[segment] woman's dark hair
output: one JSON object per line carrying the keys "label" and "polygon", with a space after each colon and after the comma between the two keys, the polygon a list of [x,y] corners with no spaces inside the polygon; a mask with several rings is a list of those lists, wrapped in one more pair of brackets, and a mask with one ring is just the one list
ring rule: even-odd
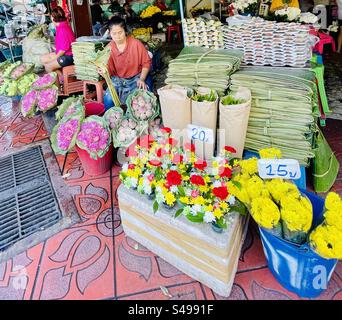
{"label": "woman's dark hair", "polygon": [[62,22],[67,20],[65,14],[64,10],[59,6],[57,6],[57,7],[53,9],[51,15],[54,22]]}
{"label": "woman's dark hair", "polygon": [[114,16],[109,20],[108,25],[109,31],[114,26],[118,26],[122,27],[125,31],[127,34],[128,32],[128,31],[126,23],[124,19],[120,17],[116,16]]}

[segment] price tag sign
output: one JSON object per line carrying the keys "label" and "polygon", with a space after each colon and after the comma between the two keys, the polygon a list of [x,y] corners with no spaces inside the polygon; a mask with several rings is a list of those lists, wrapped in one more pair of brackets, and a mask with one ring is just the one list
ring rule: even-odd
{"label": "price tag sign", "polygon": [[289,179],[294,179],[292,180],[300,179],[301,175],[300,166],[298,161],[293,159],[258,159],[258,166],[259,176],[264,179],[278,178]]}
{"label": "price tag sign", "polygon": [[206,143],[213,144],[214,142],[214,137],[213,130],[211,129],[189,124],[187,130],[189,139],[193,140],[194,141],[198,141]]}

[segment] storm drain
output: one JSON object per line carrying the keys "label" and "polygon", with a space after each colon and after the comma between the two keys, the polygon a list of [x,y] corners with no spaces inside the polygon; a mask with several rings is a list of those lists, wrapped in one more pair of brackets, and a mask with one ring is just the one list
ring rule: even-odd
{"label": "storm drain", "polygon": [[37,232],[45,229],[57,223],[62,217],[54,191],[47,170],[41,147],[39,146],[0,159],[0,252],[5,250],[17,242]]}

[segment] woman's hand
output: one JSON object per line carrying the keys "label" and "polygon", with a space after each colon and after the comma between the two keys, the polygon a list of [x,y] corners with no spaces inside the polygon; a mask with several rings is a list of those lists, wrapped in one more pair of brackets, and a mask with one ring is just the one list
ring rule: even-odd
{"label": "woman's hand", "polygon": [[138,89],[142,89],[147,90],[147,86],[145,82],[146,81],[144,81],[140,79],[137,81],[137,85]]}

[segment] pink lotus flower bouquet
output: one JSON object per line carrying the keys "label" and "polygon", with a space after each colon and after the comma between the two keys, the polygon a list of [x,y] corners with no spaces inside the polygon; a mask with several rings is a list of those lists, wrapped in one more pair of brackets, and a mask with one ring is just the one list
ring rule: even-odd
{"label": "pink lotus flower bouquet", "polygon": [[62,104],[58,106],[58,109],[55,115],[56,120],[60,120],[78,112],[85,112],[84,105],[84,101],[83,97],[70,97],[65,100],[64,100]]}
{"label": "pink lotus flower bouquet", "polygon": [[104,156],[108,150],[111,143],[111,136],[109,128],[107,123],[104,118],[97,116],[93,115],[86,118],[81,125],[80,133],[78,133],[76,143],[78,147],[88,152],[91,158],[95,160]]}
{"label": "pink lotus flower bouquet", "polygon": [[35,114],[37,101],[38,95],[38,91],[34,90],[30,90],[21,100],[20,105],[20,110],[23,116],[26,117],[31,117]]}
{"label": "pink lotus flower bouquet", "polygon": [[112,107],[105,112],[104,117],[104,118],[107,122],[111,130],[112,129],[117,129],[121,122],[123,118],[123,110],[120,108],[116,107]]}
{"label": "pink lotus flower bouquet", "polygon": [[40,90],[38,94],[38,99],[37,106],[40,111],[45,112],[51,109],[56,106],[58,97],[58,90],[56,86],[49,88]]}
{"label": "pink lotus flower bouquet", "polygon": [[51,136],[51,144],[53,149],[56,154],[60,154],[64,155],[74,147],[76,143],[77,136],[80,130],[82,121],[84,120],[84,110],[77,113],[72,114],[66,117],[59,121],[57,125],[53,128]]}
{"label": "pink lotus flower bouquet", "polygon": [[55,72],[51,72],[40,77],[32,84],[32,88],[35,89],[44,89],[53,86],[55,83],[57,78],[57,74]]}
{"label": "pink lotus flower bouquet", "polygon": [[151,92],[144,90],[140,89],[136,89],[129,95],[126,102],[128,109],[127,111],[135,121],[146,121],[155,119],[159,114],[159,107],[156,96]]}
{"label": "pink lotus flower bouquet", "polygon": [[27,63],[23,63],[13,69],[12,70],[10,73],[10,78],[13,80],[17,80],[26,74],[32,71],[35,65]]}
{"label": "pink lotus flower bouquet", "polygon": [[147,127],[147,122],[139,122],[132,119],[131,120],[128,116],[124,117],[119,126],[117,129],[112,130],[113,139],[114,147],[127,147],[133,143],[142,133]]}

